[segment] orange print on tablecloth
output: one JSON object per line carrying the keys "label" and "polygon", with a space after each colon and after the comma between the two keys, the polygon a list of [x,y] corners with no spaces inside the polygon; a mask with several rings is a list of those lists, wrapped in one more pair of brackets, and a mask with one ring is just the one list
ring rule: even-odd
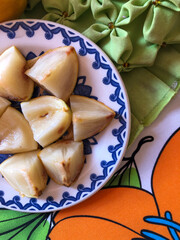
{"label": "orange print on tablecloth", "polygon": [[77,240],[81,239],[86,240],[97,240],[106,239],[110,240],[119,239],[127,240],[138,239],[179,239],[180,235],[180,179],[180,129],[178,129],[169,139],[160,153],[153,171],[152,178],[152,186],[153,194],[150,193],[144,190],[133,187],[118,187],[103,189],[87,200],[73,207],[60,211],[59,212],[54,219],[55,225],[49,236],[51,240],[57,240],[61,239],[66,240],[72,239]]}

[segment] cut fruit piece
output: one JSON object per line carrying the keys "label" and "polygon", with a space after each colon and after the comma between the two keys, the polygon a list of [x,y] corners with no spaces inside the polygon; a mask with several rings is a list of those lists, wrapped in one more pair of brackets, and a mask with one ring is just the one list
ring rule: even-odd
{"label": "cut fruit piece", "polygon": [[29,100],[32,95],[34,87],[34,84],[32,80],[26,76],[24,72],[25,70],[26,60],[22,54],[20,52],[14,45],[3,52],[0,56],[0,96],[1,96],[14,101],[24,101]]}
{"label": "cut fruit piece", "polygon": [[10,102],[6,99],[2,97],[0,97],[0,118],[1,116],[5,111],[11,104],[11,102]]}
{"label": "cut fruit piece", "polygon": [[29,151],[37,149],[38,145],[35,141],[33,137],[33,134],[28,122],[27,121],[21,113],[17,110],[11,107],[8,107],[6,111],[3,114],[0,119],[0,153],[3,154],[12,154],[22,152]]}
{"label": "cut fruit piece", "polygon": [[55,181],[58,184],[63,184],[67,186],[70,186],[75,180],[79,174],[84,164],[85,157],[83,151],[83,142],[75,142],[71,140],[59,140],[59,141],[43,149],[39,154],[39,156],[42,161],[47,172],[51,179]]}
{"label": "cut fruit piece", "polygon": [[30,102],[25,102],[21,103],[22,112],[29,123],[33,132],[34,138],[40,145],[44,147],[52,143],[62,136],[71,124],[71,111],[70,109],[64,101],[53,96],[41,96],[28,101]]}
{"label": "cut fruit piece", "polygon": [[73,124],[73,131],[74,139],[75,141],[79,141],[90,137],[98,133],[104,129],[111,121],[114,117],[115,116],[115,112],[104,104],[98,101],[91,98],[86,97],[77,95],[72,95],[70,98],[70,103],[73,116],[72,118]]}
{"label": "cut fruit piece", "polygon": [[31,152],[21,153],[15,155],[5,160],[0,166],[0,171],[9,184],[17,191],[23,196],[32,197],[36,197],[40,196],[43,190],[45,189],[48,177],[48,176],[43,165],[41,161],[38,157],[37,155],[39,151],[40,150],[36,150]]}
{"label": "cut fruit piece", "polygon": [[[35,81],[41,86],[57,97],[65,101],[67,101],[69,97],[73,91],[77,80],[78,72],[78,58],[75,49],[71,46],[65,46],[63,47],[59,47],[48,51],[43,54],[35,59],[35,64],[29,69],[25,73],[31,78]],[[33,59],[30,63],[30,66],[33,62]]]}

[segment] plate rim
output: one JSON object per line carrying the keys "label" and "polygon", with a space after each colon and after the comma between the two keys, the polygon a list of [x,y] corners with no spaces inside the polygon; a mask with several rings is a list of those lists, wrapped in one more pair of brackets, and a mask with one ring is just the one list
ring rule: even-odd
{"label": "plate rim", "polygon": [[[104,55],[106,59],[115,73],[118,77],[118,81],[120,85],[123,89],[124,101],[126,104],[126,111],[127,115],[126,120],[126,134],[121,155],[118,159],[116,165],[109,175],[105,179],[101,185],[96,188],[89,194],[85,197],[80,199],[75,202],[71,203],[70,205],[66,205],[62,207],[58,207],[55,209],[50,209],[38,210],[36,207],[36,210],[17,209],[7,206],[3,205],[0,200],[0,208],[2,208],[21,212],[38,213],[52,212],[61,210],[72,207],[86,200],[91,197],[99,191],[107,183],[117,170],[119,167],[119,165],[123,158],[127,149],[129,141],[131,129],[131,112],[129,99],[125,85],[123,80],[115,65],[109,57],[98,45],[78,31],[59,23],[46,20],[32,18],[32,19],[26,18],[28,19],[16,19],[3,22],[0,23],[0,26],[10,24],[10,23],[14,24],[17,22],[23,22],[26,24],[30,24],[30,22],[35,23],[39,23],[37,22],[53,25],[58,27],[58,26],[66,30],[71,31],[77,35],[78,36],[79,36],[87,42],[91,44],[96,50],[102,54],[100,55]],[[33,200],[35,198],[28,198]],[[38,198],[34,201],[38,200]],[[17,194],[18,196],[18,191]]]}

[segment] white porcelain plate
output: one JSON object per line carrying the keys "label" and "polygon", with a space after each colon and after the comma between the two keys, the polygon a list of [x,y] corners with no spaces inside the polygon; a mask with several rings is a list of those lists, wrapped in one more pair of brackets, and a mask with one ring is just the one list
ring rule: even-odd
{"label": "white porcelain plate", "polygon": [[[86,159],[83,169],[78,178],[71,187],[67,187],[58,185],[50,180],[44,192],[38,199],[22,197],[8,184],[4,178],[0,175],[0,207],[12,209],[19,211],[30,212],[45,212],[63,209],[74,205],[86,199],[102,188],[105,184],[113,175],[122,159],[127,147],[130,129],[130,112],[128,99],[126,90],[117,70],[109,59],[102,51],[99,47],[79,33],[67,27],[52,22],[37,20],[20,20],[7,22],[0,24],[0,53],[9,47],[13,45],[19,48],[26,58],[30,59],[41,54],[47,50],[60,46],[66,45],[70,45],[74,46],[78,54],[79,60],[79,76],[77,80],[77,86],[75,87],[74,94],[83,95],[88,97],[97,99],[111,108],[116,112],[116,116],[108,127],[103,131],[95,136],[84,141],[84,148]],[[4,161],[9,155],[0,155],[0,162]],[[36,87],[34,96],[38,96],[38,90]]]}

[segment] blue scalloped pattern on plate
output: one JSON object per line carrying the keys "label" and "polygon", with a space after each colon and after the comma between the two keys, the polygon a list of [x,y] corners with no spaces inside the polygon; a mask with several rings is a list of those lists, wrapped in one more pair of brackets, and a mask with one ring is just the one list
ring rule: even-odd
{"label": "blue scalloped pattern on plate", "polygon": [[[37,30],[40,28],[43,30],[45,39],[48,40],[52,39],[56,34],[60,34],[63,38],[63,43],[66,45],[71,45],[71,43],[78,43],[80,47],[79,52],[80,55],[83,56],[90,54],[95,57],[92,66],[95,69],[99,69],[101,68],[106,71],[106,76],[102,80],[103,84],[113,86],[114,90],[109,97],[110,101],[118,103],[119,108],[116,114],[115,118],[119,120],[121,126],[117,129],[113,129],[112,132],[113,136],[118,139],[118,144],[114,146],[108,146],[108,150],[112,157],[111,161],[102,160],[100,164],[102,169],[102,175],[97,175],[93,172],[90,176],[91,183],[90,187],[86,187],[82,184],[77,185],[77,192],[76,196],[71,196],[69,192],[65,191],[62,195],[62,199],[58,202],[54,201],[52,196],[47,197],[46,202],[42,206],[38,204],[38,200],[33,198],[29,199],[29,202],[23,205],[19,196],[15,196],[11,199],[5,202],[4,195],[4,191],[0,190],[0,203],[4,206],[14,209],[34,211],[53,210],[70,205],[86,197],[90,193],[94,191],[107,177],[109,173],[113,170],[113,166],[115,165],[122,150],[124,143],[124,139],[127,134],[127,108],[124,100],[124,96],[119,81],[117,81],[116,75],[103,56],[101,56],[100,52],[92,46],[89,42],[85,40],[74,32],[53,24],[36,21],[30,21],[25,22],[21,21],[15,22],[10,22],[0,26],[0,31],[6,33],[9,39],[14,39],[16,36],[16,32],[20,28],[24,29],[25,33],[28,38],[32,38]],[[91,87],[86,85],[85,86],[86,77],[84,76],[79,77],[77,85],[74,91],[76,94],[83,95],[97,99],[97,97],[91,95]],[[84,141],[87,154],[91,154],[91,149],[90,145],[94,145],[97,143],[95,136],[91,138]],[[28,58],[35,57],[33,52],[30,52]]]}

